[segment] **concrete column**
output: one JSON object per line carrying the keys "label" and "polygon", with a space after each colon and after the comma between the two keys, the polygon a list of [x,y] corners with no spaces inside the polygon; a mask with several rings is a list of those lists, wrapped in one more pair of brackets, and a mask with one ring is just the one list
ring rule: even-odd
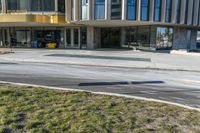
{"label": "concrete column", "polygon": [[188,15],[187,24],[190,25],[192,24],[193,12],[193,0],[189,0],[188,11]]}
{"label": "concrete column", "polygon": [[74,29],[71,29],[71,47],[74,47]]}
{"label": "concrete column", "polygon": [[105,19],[110,20],[111,18],[111,0],[105,0]]}
{"label": "concrete column", "polygon": [[[58,0],[54,0],[55,2],[55,11],[58,12]],[[44,6],[45,6],[45,5],[44,4]]]}
{"label": "concrete column", "polygon": [[6,4],[6,0],[1,0],[2,4],[2,12],[5,13],[6,13],[7,8]]}
{"label": "concrete column", "polygon": [[165,22],[165,16],[166,4],[166,0],[163,0],[162,3],[161,17],[161,22]]}
{"label": "concrete column", "polygon": [[120,44],[121,42],[121,46],[122,48],[124,44],[125,46],[125,35],[126,33],[125,28],[121,28],[121,40]]}
{"label": "concrete column", "polygon": [[74,12],[73,10],[74,16],[74,21],[79,21],[79,0],[74,0],[74,4],[73,2],[74,6]]}
{"label": "concrete column", "polygon": [[198,13],[199,9],[199,4],[200,0],[195,0],[194,3],[195,1],[194,5],[194,9],[193,18],[193,25],[196,26],[198,25],[198,15],[199,11]]}
{"label": "concrete column", "polygon": [[150,10],[149,17],[149,21],[154,21],[154,7],[155,3],[154,5],[155,0],[151,0],[150,3]]}
{"label": "concrete column", "polygon": [[87,49],[95,49],[96,48],[95,41],[95,37],[94,32],[95,34],[95,28],[93,27],[89,27],[91,26],[87,27]]}
{"label": "concrete column", "polygon": [[186,0],[182,0],[181,3],[181,9],[180,20],[180,24],[184,24],[185,20],[185,16],[186,8]]}
{"label": "concrete column", "polygon": [[94,20],[94,14],[93,16],[94,10],[94,0],[90,0],[88,1],[89,3],[88,2],[89,6],[88,8],[89,8],[88,12],[89,20]]}
{"label": "concrete column", "polygon": [[78,29],[78,48],[82,49],[81,48],[81,31],[79,27]]}
{"label": "concrete column", "polygon": [[177,0],[172,0],[172,8],[171,21],[172,23],[176,23],[176,13],[178,5],[177,4]]}
{"label": "concrete column", "polygon": [[64,28],[64,48],[67,48],[66,35],[66,28]]}
{"label": "concrete column", "polygon": [[141,0],[137,0],[137,9],[136,20],[139,21],[140,21],[141,11]]}
{"label": "concrete column", "polygon": [[126,20],[127,16],[127,0],[122,0],[122,20]]}
{"label": "concrete column", "polygon": [[72,21],[72,15],[71,17],[72,13],[72,9],[71,4],[72,6],[71,2],[73,1],[69,0],[65,0],[65,15],[66,17],[65,18],[66,22],[70,22],[71,19]]}

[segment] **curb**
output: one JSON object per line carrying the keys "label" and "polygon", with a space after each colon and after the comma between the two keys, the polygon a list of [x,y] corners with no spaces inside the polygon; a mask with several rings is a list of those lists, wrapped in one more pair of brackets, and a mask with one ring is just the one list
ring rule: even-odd
{"label": "curb", "polygon": [[142,97],[137,96],[133,96],[121,94],[113,93],[101,92],[87,91],[79,89],[72,89],[68,88],[54,87],[48,86],[38,85],[32,84],[18,83],[12,82],[0,81],[0,84],[9,84],[13,85],[26,86],[36,87],[48,89],[57,90],[69,91],[80,92],[88,92],[93,94],[106,95],[111,96],[122,97],[134,99],[147,101],[154,102],[164,103],[165,104],[178,106],[186,109],[195,110],[200,112],[200,108],[197,108],[181,104],[167,101],[155,99]]}

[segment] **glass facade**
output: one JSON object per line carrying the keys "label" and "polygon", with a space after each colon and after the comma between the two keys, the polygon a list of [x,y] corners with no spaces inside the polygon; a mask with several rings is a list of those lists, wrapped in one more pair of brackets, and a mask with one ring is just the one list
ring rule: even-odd
{"label": "glass facade", "polygon": [[163,27],[158,27],[157,30],[156,45],[156,49],[170,49],[172,48],[173,34],[173,28]]}
{"label": "glass facade", "polygon": [[141,0],[141,20],[144,21],[148,21],[149,17],[149,2],[150,4],[149,0]]}
{"label": "glass facade", "polygon": [[185,13],[185,24],[187,24],[188,14],[188,12],[189,0],[186,0],[186,4]]}
{"label": "glass facade", "polygon": [[155,0],[154,7],[154,21],[161,21],[161,15],[162,1],[160,0]]}
{"label": "glass facade", "polygon": [[150,47],[150,29],[151,31],[150,26],[139,26],[138,29],[137,40],[139,47]]}
{"label": "glass facade", "polygon": [[66,29],[66,43],[67,47],[71,47],[71,29]]}
{"label": "glass facade", "polygon": [[181,7],[181,0],[176,0],[176,14],[175,12],[176,16],[176,23],[180,23],[180,19]]}
{"label": "glass facade", "polygon": [[171,18],[172,4],[172,0],[166,0],[166,4],[165,15],[165,22],[171,22]]}
{"label": "glass facade", "polygon": [[0,0],[0,14],[2,11],[2,4]]}
{"label": "glass facade", "polygon": [[[172,48],[173,34],[173,28],[167,27],[146,26],[138,26],[136,27],[132,27],[124,28],[122,31],[122,33],[125,39],[124,40],[124,45],[121,46],[128,47],[134,47],[142,49],[168,50]],[[123,33],[124,32],[126,33]]]}
{"label": "glass facade", "polygon": [[94,4],[95,10],[95,17],[94,15],[95,19],[105,19],[105,0],[95,0],[95,6]]}
{"label": "glass facade", "polygon": [[197,46],[196,44],[197,49],[200,49],[200,31],[198,31],[197,34]]}
{"label": "glass facade", "polygon": [[89,12],[88,7],[89,9],[88,4],[88,0],[82,0],[82,20],[88,20],[89,16],[88,13],[89,15],[88,10]]}
{"label": "glass facade", "polygon": [[128,0],[127,3],[127,19],[130,20],[136,20],[136,6],[137,2],[136,1],[138,0]]}
{"label": "glass facade", "polygon": [[58,12],[65,13],[65,0],[58,0]]}
{"label": "glass facade", "polygon": [[117,20],[121,19],[121,14],[122,10],[121,12],[122,8],[121,0],[111,0],[111,19],[116,20]]}
{"label": "glass facade", "polygon": [[[56,8],[55,0],[7,0],[7,12],[59,12],[64,13],[65,11],[65,0],[58,0],[58,7]],[[58,11],[55,10],[58,9]]]}

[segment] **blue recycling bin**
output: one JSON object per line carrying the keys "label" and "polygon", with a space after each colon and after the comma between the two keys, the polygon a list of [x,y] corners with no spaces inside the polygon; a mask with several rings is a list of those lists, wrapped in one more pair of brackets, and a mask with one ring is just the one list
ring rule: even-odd
{"label": "blue recycling bin", "polygon": [[38,48],[38,43],[39,42],[35,41],[33,43],[33,48]]}

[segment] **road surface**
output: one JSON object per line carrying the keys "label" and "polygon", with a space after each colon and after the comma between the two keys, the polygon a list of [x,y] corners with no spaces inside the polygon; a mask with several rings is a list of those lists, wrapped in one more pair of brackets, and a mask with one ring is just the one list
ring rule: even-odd
{"label": "road surface", "polygon": [[19,63],[0,63],[0,81],[7,81],[12,82],[33,84],[49,86],[56,87],[63,87],[77,89],[93,91],[100,92],[109,92],[143,97],[147,98],[151,98],[173,102],[179,103],[193,107],[200,108],[200,73],[196,72],[182,71],[172,71],[140,69],[129,68],[111,67],[100,67],[90,66],[72,65],[62,64],[28,63]]}

